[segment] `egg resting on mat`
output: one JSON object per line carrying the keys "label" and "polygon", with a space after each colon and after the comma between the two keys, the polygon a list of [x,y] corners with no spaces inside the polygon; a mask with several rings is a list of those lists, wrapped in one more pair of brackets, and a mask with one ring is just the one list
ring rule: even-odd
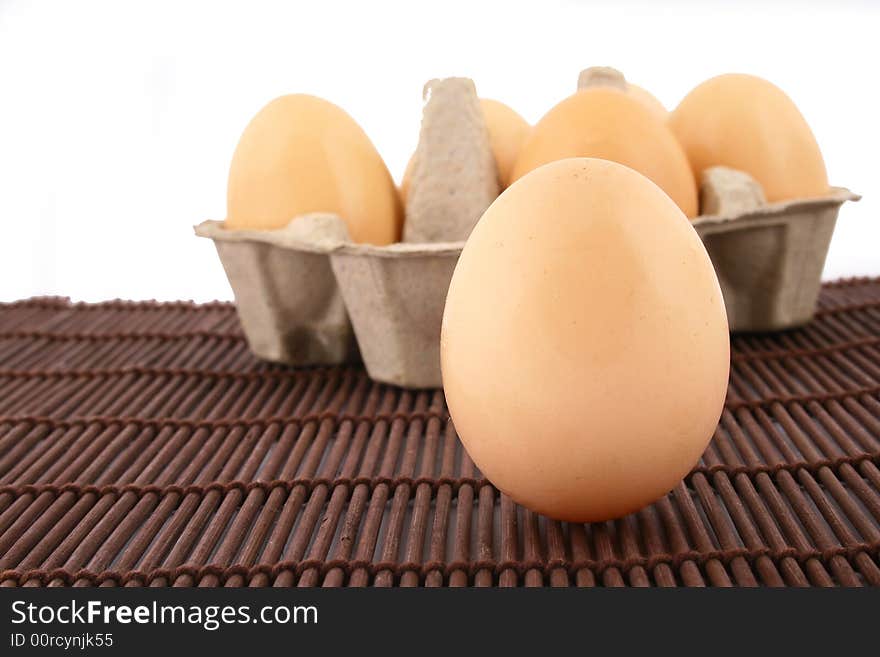
{"label": "egg resting on mat", "polygon": [[729,363],[729,335],[724,305],[715,272],[699,237],[677,205],[655,183],[624,165],[597,159],[573,158],[542,166],[517,181],[486,210],[464,247],[449,288],[442,325],[441,356],[443,383],[450,412],[464,447],[485,476],[517,502],[556,519],[580,522],[612,519],[634,511],[667,493],[697,462],[715,429],[725,400]]}

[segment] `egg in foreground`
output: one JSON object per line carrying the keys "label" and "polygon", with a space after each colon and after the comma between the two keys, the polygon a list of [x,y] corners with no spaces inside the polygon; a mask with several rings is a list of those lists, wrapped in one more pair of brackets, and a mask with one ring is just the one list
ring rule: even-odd
{"label": "egg in foreground", "polygon": [[605,159],[623,164],[637,171],[658,185],[676,202],[687,217],[692,218],[698,215],[698,199],[697,184],[684,151],[666,124],[646,105],[629,94],[608,87],[593,87],[583,89],[554,106],[533,128],[520,150],[511,178],[516,180],[539,166],[557,160],[575,157],[588,157]]}
{"label": "egg in foreground", "polygon": [[613,519],[638,509],[665,494],[697,463],[716,427],[725,400],[729,363],[729,337],[725,309],[715,272],[700,239],[676,204],[655,183],[619,163],[576,157],[541,166],[515,183],[486,210],[463,249],[449,288],[442,325],[441,362],[444,388],[452,420],[469,455],[489,480],[518,503],[555,519],[580,522]]}
{"label": "egg in foreground", "polygon": [[233,229],[270,230],[285,227],[295,216],[316,212],[335,213],[344,220],[353,241],[381,245],[398,242],[402,223],[402,209],[393,180],[382,159],[365,133],[345,111],[330,102],[306,94],[292,94],[275,99],[262,109],[251,121],[244,131],[233,156],[228,182],[226,227]]}
{"label": "egg in foreground", "polygon": [[696,176],[712,166],[725,166],[748,173],[761,185],[768,201],[773,202],[827,195],[829,188],[824,160],[814,136],[805,120],[791,99],[780,89],[771,83],[755,76],[740,74],[728,74],[713,78],[699,85],[688,94],[670,116],[669,125],[684,148]]}

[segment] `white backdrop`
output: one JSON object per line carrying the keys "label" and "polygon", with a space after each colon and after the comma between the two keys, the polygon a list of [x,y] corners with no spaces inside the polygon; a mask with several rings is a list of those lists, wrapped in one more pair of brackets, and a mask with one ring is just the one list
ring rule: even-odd
{"label": "white backdrop", "polygon": [[232,298],[212,245],[192,235],[192,225],[206,218],[224,218],[227,167],[241,129],[263,104],[283,93],[308,91],[341,105],[363,126],[398,179],[417,140],[423,82],[433,76],[472,76],[481,95],[505,101],[532,122],[574,89],[579,69],[593,65],[613,65],[672,108],[691,87],[714,74],[737,71],[762,75],[785,89],[801,108],[822,146],[831,181],[865,195],[863,202],[843,207],[824,277],[880,273],[880,203],[877,63],[880,59],[880,7],[868,2],[787,3],[707,2],[584,2],[564,1],[306,2],[281,4],[198,2],[0,2],[0,301],[40,294],[61,294],[84,300],[111,298]]}

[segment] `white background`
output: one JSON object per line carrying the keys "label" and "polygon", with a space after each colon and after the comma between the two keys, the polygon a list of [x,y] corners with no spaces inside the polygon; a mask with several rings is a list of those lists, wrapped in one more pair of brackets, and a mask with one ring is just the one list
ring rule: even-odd
{"label": "white background", "polygon": [[864,194],[863,202],[843,207],[824,276],[880,273],[880,186],[878,180],[880,101],[877,68],[880,58],[880,7],[867,2],[785,3],[712,2],[469,2],[308,2],[279,4],[199,2],[27,2],[0,0],[0,301],[47,293],[87,300],[110,298],[232,298],[212,244],[193,236],[192,225],[206,218],[224,218],[227,168],[239,134],[251,116],[273,97],[290,92],[311,92],[341,105],[365,128],[398,180],[419,133],[422,85],[428,78],[452,75],[472,76],[481,95],[505,101],[532,122],[574,89],[580,68],[608,64],[623,70],[632,81],[651,90],[671,109],[692,86],[715,74],[737,71],[762,75],[785,89],[801,108],[823,148],[831,182]]}

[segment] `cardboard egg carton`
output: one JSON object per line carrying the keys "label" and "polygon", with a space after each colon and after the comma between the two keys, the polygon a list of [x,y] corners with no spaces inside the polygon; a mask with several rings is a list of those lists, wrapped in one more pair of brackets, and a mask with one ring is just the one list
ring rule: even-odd
{"label": "cardboard egg carton", "polygon": [[195,227],[196,234],[213,240],[234,294],[237,311],[251,351],[261,359],[296,365],[338,364],[357,358],[357,345],[341,292],[332,271],[329,253],[349,239],[345,224],[334,215],[316,214],[299,217],[284,228],[276,230],[228,230],[220,221],[206,221]]}
{"label": "cardboard egg carton", "polygon": [[813,317],[821,284],[821,275],[840,207],[845,201],[857,201],[860,197],[846,189],[833,187],[827,196],[767,204],[760,186],[745,173],[722,167],[713,167],[703,173],[701,184],[701,215],[691,222],[701,238],[714,265],[723,294],[731,331],[769,331],[793,328],[807,323]]}
{"label": "cardboard egg carton", "polygon": [[286,228],[272,231],[226,230],[221,222],[207,221],[196,227],[196,235],[213,239],[234,293],[237,310],[251,350],[261,359],[299,366],[341,364],[362,358],[372,379],[407,387],[440,387],[439,332],[447,289],[464,243],[395,244],[381,247],[349,242],[343,221],[335,215],[307,215],[293,220]]}
{"label": "cardboard egg carton", "polygon": [[284,229],[265,231],[228,230],[222,222],[206,221],[195,228],[196,234],[213,240],[234,292],[239,315],[252,352],[263,359],[295,365],[338,364],[360,356],[373,380],[409,387],[437,387],[441,386],[439,346],[440,328],[448,285],[465,240],[481,215],[499,193],[498,177],[486,127],[473,82],[461,77],[427,82],[423,120],[407,202],[407,217],[402,243],[383,246],[351,243],[341,218],[324,214],[296,217]]}
{"label": "cardboard egg carton", "polygon": [[[407,202],[407,216],[403,242],[382,247],[350,242],[343,219],[323,213],[296,217],[283,229],[267,231],[228,230],[221,222],[207,221],[196,227],[196,234],[213,240],[235,295],[237,309],[251,349],[259,358],[298,366],[342,363],[362,358],[371,379],[414,388],[441,387],[439,337],[447,290],[466,236],[499,192],[497,173],[474,84],[468,79],[452,78],[426,84],[424,115]],[[828,196],[767,205],[759,185],[744,173],[718,167],[705,171],[701,183],[701,215],[692,221],[715,266],[727,308],[731,330],[779,330],[807,323],[814,313],[823,265],[840,205],[860,197],[843,188],[832,188]]]}

